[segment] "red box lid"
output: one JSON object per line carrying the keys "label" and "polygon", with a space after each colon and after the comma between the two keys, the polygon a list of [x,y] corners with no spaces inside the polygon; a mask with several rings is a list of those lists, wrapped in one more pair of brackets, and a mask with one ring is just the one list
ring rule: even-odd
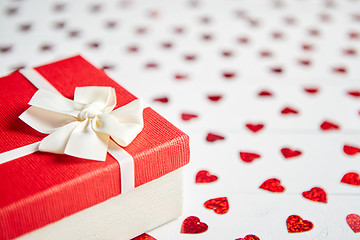
{"label": "red box lid", "polygon": [[[104,201],[121,193],[119,164],[109,153],[105,162],[86,160],[65,155],[37,152],[0,165],[0,239],[7,239],[16,237]],[[124,149],[134,157],[135,177],[135,187],[147,183],[181,167],[189,162],[189,137],[149,107],[145,108],[143,113],[144,117],[144,129],[131,144]],[[1,79],[0,97],[1,101],[0,116],[0,138],[2,142],[0,146],[0,153],[24,146],[39,141],[46,136],[36,131],[20,120],[18,116],[29,107],[28,102],[37,90],[20,72],[15,72]],[[66,97],[72,99],[75,87],[86,86],[110,86],[115,88],[117,97],[117,108],[122,106],[137,98],[111,79],[101,70],[96,68],[80,56],[71,58],[35,68],[42,75],[62,94]]]}

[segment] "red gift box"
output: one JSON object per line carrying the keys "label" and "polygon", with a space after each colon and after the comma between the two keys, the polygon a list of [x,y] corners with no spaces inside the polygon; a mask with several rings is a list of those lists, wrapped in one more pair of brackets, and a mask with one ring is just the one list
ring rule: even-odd
{"label": "red gift box", "polygon": [[[120,169],[118,161],[108,154],[105,162],[101,162],[81,159],[65,155],[41,152],[36,152],[0,165],[0,239],[14,238],[80,211],[100,203],[121,193],[120,177]],[[175,127],[148,106],[143,112],[144,122],[144,128],[131,144],[123,148],[134,158],[134,177],[135,187],[142,185],[173,171],[183,166],[189,162],[189,141],[188,136]],[[34,86],[19,72],[15,72],[1,79],[2,86],[0,90],[1,101],[0,118],[0,138],[2,142],[0,149],[1,153],[31,144],[42,140],[47,135],[37,132],[19,119],[19,115],[29,107],[28,102],[38,89]],[[109,86],[115,88],[117,99],[116,109],[136,99],[133,95],[115,82],[104,73],[79,56],[35,68],[39,73],[63,95],[72,100],[75,87],[88,86]]]}

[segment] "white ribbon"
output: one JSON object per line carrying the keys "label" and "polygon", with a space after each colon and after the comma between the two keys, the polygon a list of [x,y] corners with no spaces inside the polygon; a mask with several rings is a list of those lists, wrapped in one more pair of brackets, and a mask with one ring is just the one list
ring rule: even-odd
{"label": "white ribbon", "polygon": [[41,89],[36,92],[28,104],[33,105],[18,117],[33,128],[42,133],[50,134],[40,142],[39,150],[41,151],[69,155],[92,160],[105,161],[110,137],[119,145],[125,147],[140,133],[143,127],[143,121],[142,114],[143,108],[140,100],[135,100],[128,104],[113,111],[116,104],[116,99],[115,90],[110,87],[79,87],[75,89],[74,100],[68,99],[60,95],[55,95],[52,93]]}
{"label": "white ribbon", "polygon": [[134,165],[132,156],[119,146],[125,147],[134,140],[134,138],[143,130],[143,106],[142,101],[138,99],[133,101],[128,104],[114,110],[116,103],[116,96],[114,88],[108,87],[79,87],[75,89],[74,100],[68,99],[59,94],[54,94],[55,88],[44,79],[39,73],[32,69],[20,72],[37,87],[44,87],[51,91],[39,89],[28,103],[32,106],[20,115],[20,119],[36,130],[42,133],[49,134],[42,141],[0,154],[0,163],[12,160],[34,152],[38,150],[42,151],[69,155],[81,158],[100,161],[105,161],[107,152],[108,152],[120,163],[121,177],[121,188],[123,193],[134,188]]}

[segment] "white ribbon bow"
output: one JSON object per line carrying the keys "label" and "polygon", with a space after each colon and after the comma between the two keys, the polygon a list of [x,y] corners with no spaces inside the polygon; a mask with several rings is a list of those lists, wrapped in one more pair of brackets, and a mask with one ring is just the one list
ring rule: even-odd
{"label": "white ribbon bow", "polygon": [[64,154],[92,160],[105,161],[110,137],[118,144],[124,147],[131,143],[134,139],[143,129],[143,110],[142,101],[138,99],[133,101],[128,104],[113,110],[116,105],[116,98],[115,89],[110,87],[101,87],[89,86],[75,88],[74,100],[68,99],[60,95],[44,90],[38,90],[29,102],[32,106],[18,117],[33,128],[42,133],[50,134],[40,142],[39,149],[40,151]]}

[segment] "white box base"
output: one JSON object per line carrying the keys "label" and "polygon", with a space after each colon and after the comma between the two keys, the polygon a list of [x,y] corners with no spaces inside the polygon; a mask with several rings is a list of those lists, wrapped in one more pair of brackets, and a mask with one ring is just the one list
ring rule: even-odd
{"label": "white box base", "polygon": [[183,196],[183,169],[181,168],[160,178],[139,187],[132,191],[122,195],[117,196],[95,206],[89,208],[19,237],[18,240],[53,240],[60,239],[75,240],[84,239],[88,240],[95,239],[106,239],[127,240],[159,226],[180,216],[182,212]]}

